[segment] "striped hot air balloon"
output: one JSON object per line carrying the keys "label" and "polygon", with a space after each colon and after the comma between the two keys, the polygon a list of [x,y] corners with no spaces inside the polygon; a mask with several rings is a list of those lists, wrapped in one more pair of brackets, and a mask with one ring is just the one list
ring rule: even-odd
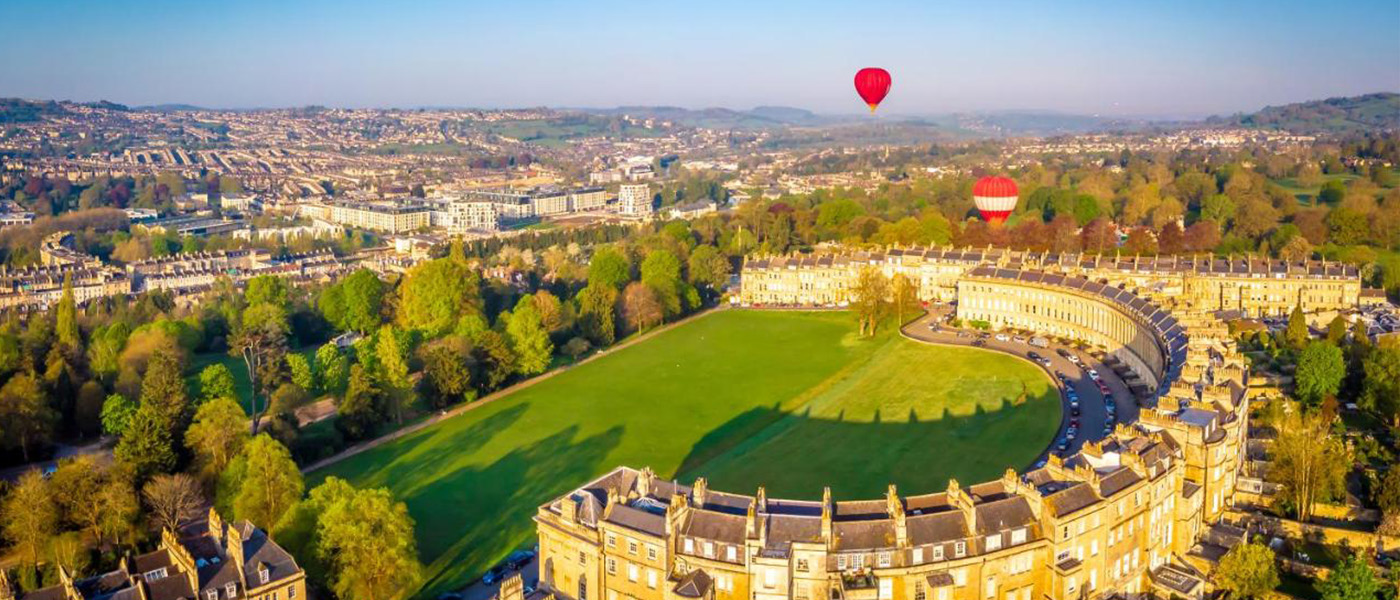
{"label": "striped hot air balloon", "polygon": [[994,226],[999,226],[1004,223],[1015,207],[1018,201],[1018,189],[1016,184],[1012,179],[1002,176],[989,176],[979,179],[975,184],[973,190],[975,204],[984,220]]}

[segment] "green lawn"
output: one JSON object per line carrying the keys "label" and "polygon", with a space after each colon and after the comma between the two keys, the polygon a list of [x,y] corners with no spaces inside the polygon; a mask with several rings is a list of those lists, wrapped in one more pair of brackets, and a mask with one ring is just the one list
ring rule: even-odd
{"label": "green lawn", "polygon": [[[832,485],[838,497],[879,497],[891,481],[911,492],[942,489],[950,476],[972,482],[997,477],[1006,467],[1023,467],[1049,443],[1060,417],[1048,378],[1024,361],[978,350],[929,347],[888,334],[874,340],[857,340],[850,315],[841,313],[723,311],[597,359],[507,397],[314,473],[311,486],[328,476],[345,477],[362,486],[388,486],[416,518],[420,553],[427,566],[427,594],[462,585],[534,535],[530,518],[538,505],[619,465],[650,466],[662,477],[711,476],[712,488],[751,493],[760,482],[774,495],[819,498],[822,485]],[[1030,394],[1025,406],[1001,411]]]}
{"label": "green lawn", "polygon": [[[225,365],[230,371],[234,379],[237,396],[245,411],[248,410],[248,399],[252,396],[251,384],[246,365],[242,358],[233,356],[226,353],[204,353],[194,355],[187,370],[187,379],[190,390],[194,393],[198,393],[198,375],[204,368],[217,363]],[[304,348],[288,351],[301,354],[314,363],[314,356],[317,346],[308,346]]]}

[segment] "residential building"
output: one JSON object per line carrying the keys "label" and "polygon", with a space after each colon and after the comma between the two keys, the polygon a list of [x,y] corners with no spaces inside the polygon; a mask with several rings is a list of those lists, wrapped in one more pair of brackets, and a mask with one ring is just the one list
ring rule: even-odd
{"label": "residential building", "polygon": [[620,186],[618,200],[618,212],[623,215],[644,217],[652,215],[654,211],[653,200],[648,184],[625,184]]}
{"label": "residential building", "polygon": [[430,227],[430,210],[425,205],[409,203],[336,202],[329,206],[329,213],[326,220],[352,228],[395,234],[408,232]]}
{"label": "residential building", "polygon": [[75,581],[66,569],[60,568],[58,585],[17,595],[5,576],[0,572],[0,600],[299,600],[307,598],[306,574],[292,556],[269,537],[265,531],[246,521],[227,523],[211,508],[207,524],[184,538],[169,529],[162,531],[159,547],[151,552],[123,559],[116,570]]}

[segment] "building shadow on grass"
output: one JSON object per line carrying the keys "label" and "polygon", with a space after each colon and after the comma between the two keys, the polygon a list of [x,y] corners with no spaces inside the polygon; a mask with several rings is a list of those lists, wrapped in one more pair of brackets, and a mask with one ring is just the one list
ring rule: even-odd
{"label": "building shadow on grass", "polygon": [[534,532],[531,518],[539,505],[586,482],[582,479],[597,471],[605,458],[623,440],[624,428],[619,426],[582,438],[577,427],[566,428],[527,446],[517,448],[486,467],[451,467],[452,454],[422,463],[392,465],[387,476],[398,497],[405,502],[416,521],[416,534],[422,557],[434,557],[425,572],[424,589],[418,596],[425,597],[462,585],[468,578],[480,574],[511,551],[530,540]]}
{"label": "building shadow on grass", "polygon": [[[762,485],[770,498],[820,499],[824,486],[830,486],[835,497],[845,499],[881,498],[890,482],[899,486],[902,493],[920,493],[944,490],[950,477],[966,484],[996,479],[1008,468],[1025,469],[1053,440],[1061,420],[1057,402],[1041,399],[1009,411],[1009,403],[990,411],[977,404],[972,414],[920,415],[911,408],[906,415],[881,411],[856,421],[843,411],[834,418],[813,417],[810,413],[792,414],[768,408],[750,410],[717,429],[694,447],[677,472],[682,483],[692,483],[696,476],[708,477],[710,488],[752,495]],[[770,424],[754,439],[727,438],[732,432],[750,429],[761,422]]]}

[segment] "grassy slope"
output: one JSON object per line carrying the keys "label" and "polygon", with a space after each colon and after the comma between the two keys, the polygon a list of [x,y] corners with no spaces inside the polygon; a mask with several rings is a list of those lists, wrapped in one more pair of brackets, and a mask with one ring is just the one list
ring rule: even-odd
{"label": "grassy slope", "polygon": [[[1006,395],[1020,395],[1021,384],[1004,381],[1023,368],[1034,385],[1049,386],[1030,366],[1003,356],[976,353],[980,367],[998,374],[992,382],[947,377],[955,350],[926,348],[889,335],[873,341],[856,341],[848,314],[728,311],[715,314],[559,375],[493,403],[317,472],[309,485],[331,475],[349,478],[358,485],[387,486],[407,504],[416,521],[421,555],[429,564],[427,586],[431,594],[464,583],[533,535],[532,515],[537,505],[619,465],[650,466],[662,477],[709,472],[708,462],[714,459],[717,486],[743,481],[774,481],[773,489],[813,498],[821,492],[814,482],[851,477],[850,492],[877,497],[895,466],[906,473],[921,464],[920,479],[893,478],[909,485],[932,481],[938,489],[965,464],[982,465],[982,461],[955,460],[959,439],[1016,443],[989,455],[985,473],[999,474],[1006,466],[1021,466],[1042,448],[1058,422],[1055,403],[1032,401],[1035,409],[977,417],[974,405],[993,412]],[[945,427],[889,423],[907,419],[910,407],[918,411],[920,421],[933,418],[943,393],[958,396]],[[738,459],[752,440],[766,440],[760,450],[781,452],[744,468]],[[886,402],[898,416],[873,423],[876,408]],[[951,456],[930,467],[927,456],[941,450]],[[805,406],[813,412],[810,421],[790,416]],[[842,435],[825,441],[806,439],[803,428],[811,435]],[[1034,436],[1018,428],[1039,418]],[[915,434],[895,437],[888,427]],[[845,424],[830,420],[845,411]],[[940,394],[920,394],[927,385]],[[1034,411],[1025,417],[999,418]]]}

